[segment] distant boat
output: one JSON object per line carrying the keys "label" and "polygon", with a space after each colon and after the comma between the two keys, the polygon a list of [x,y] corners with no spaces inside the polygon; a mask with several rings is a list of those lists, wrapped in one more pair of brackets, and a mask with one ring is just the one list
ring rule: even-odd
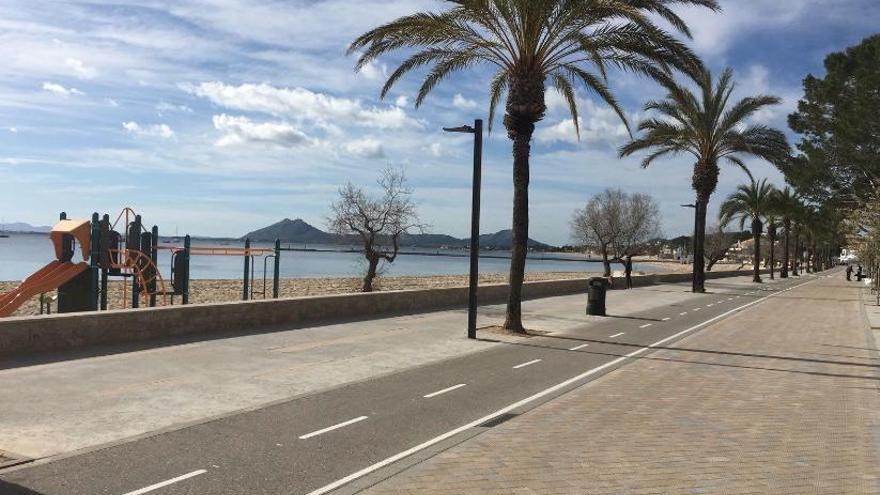
{"label": "distant boat", "polygon": [[0,238],[9,238],[10,236],[9,234],[1,233],[0,234]]}

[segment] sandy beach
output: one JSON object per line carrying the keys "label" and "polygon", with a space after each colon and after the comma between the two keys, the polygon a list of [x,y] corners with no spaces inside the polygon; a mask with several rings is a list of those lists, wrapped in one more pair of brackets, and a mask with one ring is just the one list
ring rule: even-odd
{"label": "sandy beach", "polygon": [[[291,278],[281,279],[280,297],[292,297],[359,292],[362,279],[351,277],[349,278]],[[460,275],[430,276],[406,276],[380,277],[374,284],[378,290],[387,290],[441,288],[467,286],[468,278],[466,274]],[[241,299],[242,289],[241,280],[222,280],[199,279],[191,281],[190,300],[191,304],[236,301]],[[531,272],[526,274],[526,281],[581,278],[599,275],[595,272]],[[122,308],[123,286],[121,282],[115,281],[110,283],[108,294],[109,308],[114,309]],[[40,315],[39,297],[34,297],[16,311],[12,316]],[[672,262],[652,262],[658,272],[690,272],[690,266]],[[480,284],[506,283],[507,273],[489,273],[480,275]],[[254,299],[263,299],[263,284],[261,279],[256,281],[253,289]],[[0,294],[7,292],[19,284],[15,281],[0,282]],[[266,296],[271,297],[271,280],[266,287]],[[612,269],[619,275],[619,265],[612,265]],[[46,295],[53,298],[56,294],[52,292]],[[174,303],[179,305],[180,299],[176,297]],[[52,303],[53,313],[56,306]]]}

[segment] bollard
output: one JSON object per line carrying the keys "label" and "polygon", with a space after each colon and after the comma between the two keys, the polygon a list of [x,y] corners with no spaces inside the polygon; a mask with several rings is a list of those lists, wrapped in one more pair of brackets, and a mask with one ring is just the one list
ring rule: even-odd
{"label": "bollard", "polygon": [[588,280],[588,301],[586,309],[586,315],[606,316],[606,297],[608,282],[605,278],[599,277],[593,277]]}

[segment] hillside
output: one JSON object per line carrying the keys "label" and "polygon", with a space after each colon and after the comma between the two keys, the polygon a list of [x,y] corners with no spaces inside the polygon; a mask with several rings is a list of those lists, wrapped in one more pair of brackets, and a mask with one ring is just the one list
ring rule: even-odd
{"label": "hillside", "polygon": [[36,226],[21,222],[15,222],[11,223],[0,223],[0,232],[29,233],[45,233],[50,231],[52,227],[46,226]]}
{"label": "hillside", "polygon": [[[276,238],[285,243],[312,244],[356,244],[356,239],[346,239],[336,234],[325,232],[309,224],[301,219],[285,219],[274,224],[248,233],[242,239],[247,238],[259,242],[273,242]],[[444,234],[408,234],[401,237],[401,246],[406,247],[431,248],[465,248],[469,246],[469,239],[463,239]],[[508,229],[490,234],[480,234],[480,244],[482,249],[490,249],[505,250],[511,247],[512,231]],[[529,238],[529,248],[541,250],[552,247]]]}

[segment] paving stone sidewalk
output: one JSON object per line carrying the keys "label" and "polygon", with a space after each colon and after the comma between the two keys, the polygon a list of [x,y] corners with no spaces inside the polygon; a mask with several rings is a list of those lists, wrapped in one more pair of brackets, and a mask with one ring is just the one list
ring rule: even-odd
{"label": "paving stone sidewalk", "polygon": [[470,439],[365,491],[371,495],[416,493],[459,494],[880,494],[880,361],[860,307],[860,288],[838,276],[822,279],[777,296],[718,323],[574,391]]}

